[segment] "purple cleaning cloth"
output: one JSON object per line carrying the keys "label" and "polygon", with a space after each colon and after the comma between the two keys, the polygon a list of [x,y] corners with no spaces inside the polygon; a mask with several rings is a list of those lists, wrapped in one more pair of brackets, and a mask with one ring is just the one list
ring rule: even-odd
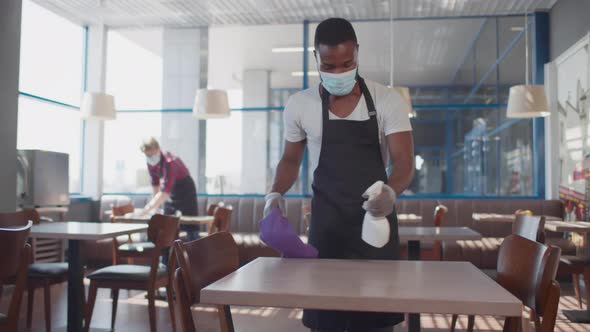
{"label": "purple cleaning cloth", "polygon": [[303,242],[295,232],[292,225],[289,222],[281,213],[280,209],[274,208],[267,217],[260,221],[260,238],[270,247],[281,253],[284,258],[317,258],[318,252],[316,248]]}

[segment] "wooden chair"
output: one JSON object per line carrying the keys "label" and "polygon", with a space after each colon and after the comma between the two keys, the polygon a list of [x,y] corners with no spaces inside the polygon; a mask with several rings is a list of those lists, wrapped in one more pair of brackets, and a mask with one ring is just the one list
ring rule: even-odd
{"label": "wooden chair", "polygon": [[[31,328],[34,303],[34,296],[36,289],[43,288],[44,292],[44,301],[45,327],[47,332],[51,332],[51,296],[50,287],[67,281],[68,264],[64,260],[64,255],[65,249],[61,240],[30,239],[29,242],[31,246],[31,263],[28,268],[27,289],[27,328]],[[0,224],[7,226],[19,226],[26,225],[29,220],[35,225],[40,223],[41,218],[38,212],[34,209],[25,209],[14,213],[4,213],[0,214]]]}
{"label": "wooden chair", "polygon": [[[226,232],[220,232],[192,242],[184,243],[179,240],[175,241],[174,246],[179,268],[175,270],[174,281],[174,286],[177,294],[176,298],[181,330],[183,332],[196,332],[191,312],[191,306],[199,303],[201,289],[238,269],[239,265],[238,248],[231,234]],[[218,308],[221,331],[224,332],[233,327],[230,309],[228,305],[219,305]]]}
{"label": "wooden chair", "polygon": [[[586,255],[565,255],[561,257],[559,269],[560,275],[569,274],[572,276],[572,283],[574,288],[574,292],[580,309],[583,309],[582,296],[580,286],[580,274],[584,280],[585,285],[590,285],[590,257]],[[586,295],[587,307],[590,308],[590,287],[586,286]]]}
{"label": "wooden chair", "polygon": [[544,242],[543,236],[544,232],[545,218],[544,216],[534,216],[522,213],[518,213],[518,210],[515,216],[515,221],[512,225],[512,234],[515,234],[533,241],[536,241],[541,243]]}
{"label": "wooden chair", "polygon": [[111,206],[111,212],[112,210],[111,217],[111,221],[115,222],[115,217],[119,216],[123,216],[128,213],[132,213],[136,210],[135,209],[134,205],[130,203],[130,204],[125,205],[121,206]]}
{"label": "wooden chair", "polygon": [[29,221],[25,226],[20,226],[8,228],[0,228],[0,252],[5,253],[0,256],[0,296],[2,292],[2,287],[4,283],[14,283],[15,287],[10,302],[7,314],[0,314],[0,331],[18,331],[18,321],[21,303],[23,294],[26,287],[27,279],[28,266],[30,262],[31,249],[27,241],[28,236],[31,228],[32,222]]}
{"label": "wooden chair", "polygon": [[[119,263],[117,252],[120,247],[122,247],[122,250],[133,252],[138,250],[141,252],[144,246],[152,247],[150,242],[138,243],[138,245],[130,245],[128,244],[133,243],[132,234],[128,234],[128,243],[126,244],[119,245],[117,238],[113,238],[113,266]],[[124,216],[129,213],[133,213],[135,210],[134,204],[128,203],[130,204],[119,206],[111,205],[111,222],[117,222],[116,217]],[[131,253],[127,259],[127,264],[133,264],[133,256]]]}
{"label": "wooden chair", "polygon": [[[498,258],[497,277],[496,282],[521,300],[526,307],[530,308],[535,318],[535,324],[540,324],[537,328],[546,328],[555,324],[555,320],[559,298],[559,284],[554,280],[561,250],[557,247],[548,247],[535,241],[514,234],[505,238],[501,245]],[[517,322],[507,317],[504,327],[504,331],[514,328],[513,324],[521,324],[521,320]],[[474,316],[470,315],[468,323],[468,331],[473,331],[474,323]],[[454,331],[458,315],[453,315],[451,325],[451,331]],[[544,317],[541,325],[539,317]]]}
{"label": "wooden chair", "polygon": [[[150,266],[125,264],[111,266],[100,269],[86,276],[90,282],[85,324],[85,331],[89,331],[94,305],[98,288],[110,288],[112,292],[112,308],[111,329],[114,329],[118,299],[119,289],[138,290],[147,290],[150,331],[156,332],[156,324],[155,295],[157,289],[165,286],[167,290],[168,302],[172,302],[170,296],[172,296],[170,274],[165,265],[160,264],[160,256],[170,248],[177,235],[179,224],[179,217],[159,215],[154,215],[149,222],[148,231],[148,239],[154,244],[154,248],[144,254],[150,258]],[[170,307],[170,315],[174,322],[174,308]]]}
{"label": "wooden chair", "polygon": [[216,207],[214,215],[214,221],[209,225],[208,234],[211,235],[218,232],[229,232],[230,226],[231,224],[232,206],[224,207],[218,206],[220,207]]}
{"label": "wooden chair", "polygon": [[[427,247],[421,250],[421,259],[424,260],[442,261],[442,241],[434,240],[430,248]],[[442,227],[446,222],[446,216],[448,211],[447,207],[439,203],[434,210],[434,214],[433,223],[435,227]]]}
{"label": "wooden chair", "polygon": [[218,206],[218,204],[212,204],[208,206],[207,212],[207,216],[213,216],[215,211]]}

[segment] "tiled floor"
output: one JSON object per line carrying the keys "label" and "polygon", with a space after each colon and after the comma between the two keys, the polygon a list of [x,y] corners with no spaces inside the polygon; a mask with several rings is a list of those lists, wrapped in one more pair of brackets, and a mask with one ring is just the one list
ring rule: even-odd
{"label": "tiled floor", "polygon": [[[293,310],[270,308],[239,308],[232,308],[235,327],[237,331],[247,332],[270,331],[310,331],[303,327],[300,321],[302,311],[297,309]],[[147,315],[147,302],[143,292],[134,292],[121,291],[117,316],[116,330],[121,331],[149,331],[149,326]],[[555,331],[590,331],[590,325],[574,324],[570,322],[560,313],[564,309],[577,309],[576,301],[571,288],[571,284],[563,284],[560,305],[560,311]],[[95,328],[109,329],[110,325],[111,302],[108,290],[99,290],[91,326]],[[52,318],[54,327],[64,326],[66,317],[66,288],[62,285],[52,287]],[[194,308],[194,315],[199,332],[219,332],[215,308],[203,306]],[[450,316],[442,315],[422,315],[422,331],[449,331]],[[32,331],[44,331],[44,324],[42,291],[37,290]],[[502,331],[501,319],[487,316],[476,318],[476,331]],[[171,325],[166,302],[157,301],[157,309],[158,331],[171,331]],[[21,326],[20,331],[29,331],[25,326],[25,302],[21,314]],[[8,296],[3,296],[0,306],[0,311],[5,312],[8,303]],[[458,329],[466,329],[467,317],[461,316]],[[404,331],[406,325],[402,325],[395,331]]]}

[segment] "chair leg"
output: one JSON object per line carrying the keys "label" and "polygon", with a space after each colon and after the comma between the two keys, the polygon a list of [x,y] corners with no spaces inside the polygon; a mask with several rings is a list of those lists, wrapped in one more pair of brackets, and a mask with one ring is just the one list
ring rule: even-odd
{"label": "chair leg", "polygon": [[582,309],[582,303],[580,287],[580,283],[579,276],[577,273],[573,273],[572,276],[572,281],[574,289],[574,292],[579,305],[579,308]]}
{"label": "chair leg", "polygon": [[473,332],[474,328],[475,315],[469,315],[468,318],[468,326],[467,331],[469,332]]}
{"label": "chair leg", "polygon": [[115,325],[117,309],[119,293],[119,289],[112,289],[112,305],[111,324],[111,330],[115,331]]}
{"label": "chair leg", "polygon": [[27,328],[31,329],[32,325],[32,316],[33,312],[34,298],[35,288],[31,287],[29,287],[27,293]]}
{"label": "chair leg", "polygon": [[585,285],[586,297],[586,305],[587,309],[590,308],[590,267],[585,267],[583,272],[583,276]]}
{"label": "chair leg", "polygon": [[45,322],[46,332],[51,332],[51,298],[50,291],[51,291],[49,283],[44,284],[44,300],[45,318]]}
{"label": "chair leg", "polygon": [[450,332],[454,332],[456,327],[457,319],[458,321],[458,316],[457,314],[453,314],[452,317],[451,325],[450,328]]}
{"label": "chair leg", "polygon": [[174,303],[173,288],[171,282],[166,286],[166,294],[169,308],[170,316],[172,324],[172,332],[176,332],[176,321],[175,316]]}
{"label": "chair leg", "polygon": [[89,329],[91,321],[93,310],[95,304],[97,292],[97,286],[95,283],[91,281],[89,289],[86,312],[85,325],[84,330],[85,332],[89,332]]}
{"label": "chair leg", "polygon": [[155,289],[148,290],[148,308],[149,312],[150,330],[152,332],[156,332],[157,327],[156,324],[156,320],[155,299],[155,291]]}

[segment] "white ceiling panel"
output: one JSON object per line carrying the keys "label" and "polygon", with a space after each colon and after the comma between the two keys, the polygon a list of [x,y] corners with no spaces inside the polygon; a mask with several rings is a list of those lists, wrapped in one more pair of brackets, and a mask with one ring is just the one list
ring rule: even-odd
{"label": "white ceiling panel", "polygon": [[[72,20],[82,24],[103,23],[112,27],[150,26],[189,27],[208,25],[247,25],[300,23],[304,20],[318,21],[330,17],[342,17],[355,20],[380,19],[389,18],[389,0],[300,0],[296,1],[278,0],[32,0]],[[394,0],[395,17],[403,18],[454,17],[465,16],[498,15],[521,14],[527,11],[550,8],[557,0]]]}

